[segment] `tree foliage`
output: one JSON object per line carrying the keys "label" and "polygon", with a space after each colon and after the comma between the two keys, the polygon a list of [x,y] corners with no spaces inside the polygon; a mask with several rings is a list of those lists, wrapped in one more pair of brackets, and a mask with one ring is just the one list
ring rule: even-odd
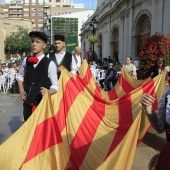
{"label": "tree foliage", "polygon": [[168,34],[167,38],[164,34],[158,33],[156,32],[155,34],[150,37],[147,38],[146,41],[145,45],[141,48],[139,55],[140,68],[139,69],[138,74],[139,72],[138,78],[140,79],[144,79],[146,78],[145,75],[148,69],[155,64],[155,63],[158,58],[158,57],[162,57],[164,61],[164,65],[168,65],[170,62],[170,37]]}
{"label": "tree foliage", "polygon": [[31,49],[31,43],[28,32],[28,29],[26,29],[20,26],[18,26],[18,28],[17,32],[13,33],[10,35],[6,37],[5,42],[5,52],[7,57],[10,54],[14,54],[18,53],[22,58],[24,52],[27,56],[30,53]]}

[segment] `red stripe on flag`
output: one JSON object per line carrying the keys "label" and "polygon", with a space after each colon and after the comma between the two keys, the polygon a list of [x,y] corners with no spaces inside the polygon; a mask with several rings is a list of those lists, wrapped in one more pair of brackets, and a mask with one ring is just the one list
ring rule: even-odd
{"label": "red stripe on flag", "polygon": [[90,80],[92,76],[92,74],[90,68],[88,66],[86,73],[84,77],[82,78],[85,84],[89,84]]}
{"label": "red stripe on flag", "polygon": [[[155,98],[157,99],[155,90],[154,79],[150,80],[147,84],[146,82],[143,86],[142,84],[143,93],[147,93],[151,95],[155,96]],[[155,101],[153,105],[154,110],[157,110],[158,108],[158,101],[156,99]]]}
{"label": "red stripe on flag", "polygon": [[28,162],[30,160],[42,152],[50,147],[51,147],[57,144],[62,142],[62,140],[61,135],[56,121],[53,116],[52,118],[46,120],[42,123],[37,126],[30,148],[27,155],[26,159],[24,163]]}
{"label": "red stripe on flag", "polygon": [[[74,101],[80,92],[84,90],[85,84],[79,76],[78,75],[76,80],[75,82],[74,78],[71,78],[68,82],[65,87],[65,90],[63,94],[63,98],[61,100],[60,104],[60,108],[57,114],[56,113],[56,117],[60,131],[61,132],[62,132],[66,125],[66,122],[65,122],[68,115],[68,112]],[[77,82],[76,84],[74,83]]]}
{"label": "red stripe on flag", "polygon": [[115,88],[114,88],[108,92],[109,100],[113,100],[118,99],[118,96],[116,92]]}
{"label": "red stripe on flag", "polygon": [[110,148],[106,157],[107,158],[113,150],[114,150],[124,137],[129,129],[133,122],[132,111],[131,95],[129,92],[128,94],[119,99],[119,104],[118,102],[119,108],[119,114],[118,112],[119,120],[119,125],[118,127],[115,135]]}
{"label": "red stripe on flag", "polygon": [[[77,86],[73,83],[75,82],[73,78],[70,78],[70,79],[66,85],[62,100],[61,101],[60,109],[58,113],[55,117],[52,117],[44,121],[36,127],[35,133],[33,137],[33,138],[27,157],[25,161],[26,162],[33,158],[50,147],[51,147],[61,142],[62,142],[61,133],[65,126],[66,125],[65,122],[67,115],[64,115],[65,112],[67,114],[70,107],[77,96],[79,93],[81,89],[82,91],[84,86],[81,82],[78,89]],[[67,104],[66,106],[65,100],[67,100]],[[79,81],[83,81],[79,78],[78,77]],[[59,119],[57,121],[57,117],[56,117],[57,115]],[[66,99],[67,96],[70,99]]]}
{"label": "red stripe on flag", "polygon": [[126,94],[135,89],[134,88],[134,87],[130,85],[122,75],[122,73],[119,78],[119,85],[122,87]]}
{"label": "red stripe on flag", "polygon": [[[71,153],[70,160],[76,164],[76,167],[80,167],[92,142],[97,130],[100,123],[105,113],[105,100],[101,99],[101,97],[97,95],[99,93],[97,92],[94,97],[94,101],[90,108],[88,110],[80,125],[78,130],[70,146]],[[76,162],[74,161],[75,159],[76,161]]]}

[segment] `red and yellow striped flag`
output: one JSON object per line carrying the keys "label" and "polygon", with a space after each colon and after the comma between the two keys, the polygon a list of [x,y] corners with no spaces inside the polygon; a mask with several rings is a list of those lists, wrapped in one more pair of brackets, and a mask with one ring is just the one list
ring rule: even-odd
{"label": "red and yellow striped flag", "polygon": [[88,86],[91,89],[96,89],[101,96],[106,99],[110,100],[114,100],[121,97],[126,94],[142,85],[150,80],[150,78],[149,78],[145,80],[135,80],[127,71],[122,68],[121,71],[121,73],[118,81],[113,89],[107,92],[108,91],[103,91],[98,85],[98,84],[95,80],[92,74],[89,66],[86,60],[83,60],[83,62],[81,66],[78,71],[79,73],[79,75]]}
{"label": "red and yellow striped flag", "polygon": [[[142,107],[140,103],[141,95],[145,92],[155,95],[157,100],[154,104],[154,109],[157,109],[157,104],[161,96],[165,90],[165,85],[164,76],[160,75],[132,91],[126,94],[122,97],[113,101],[104,99],[98,92],[97,87],[91,88],[78,76],[72,77],[70,73],[68,73],[66,69],[62,68],[62,73],[59,82],[59,92],[51,97],[47,93],[43,98],[43,99],[35,111],[25,124],[14,134],[0,146],[0,169],[7,170],[23,169],[27,170],[34,169],[38,170],[45,169],[54,170],[58,169],[63,170],[67,169],[74,170],[80,169],[84,170],[101,170],[108,169],[113,170],[117,169],[124,170],[122,169],[130,170],[131,168],[137,143],[141,140],[148,129],[150,125],[146,116],[142,112]],[[162,88],[158,88],[160,84]]]}

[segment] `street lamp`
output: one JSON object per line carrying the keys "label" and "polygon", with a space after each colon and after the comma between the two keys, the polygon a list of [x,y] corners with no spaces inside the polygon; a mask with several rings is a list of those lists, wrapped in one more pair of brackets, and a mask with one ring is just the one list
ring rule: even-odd
{"label": "street lamp", "polygon": [[[98,23],[95,18],[92,18],[90,25],[90,28],[92,32],[94,38],[96,27],[97,29],[97,23]],[[92,58],[94,62],[94,57],[95,59],[94,54],[94,42],[92,42]]]}

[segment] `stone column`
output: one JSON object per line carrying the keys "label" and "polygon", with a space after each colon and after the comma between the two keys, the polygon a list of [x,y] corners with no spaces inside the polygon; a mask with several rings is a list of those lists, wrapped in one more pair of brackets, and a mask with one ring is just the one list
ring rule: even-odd
{"label": "stone column", "polygon": [[4,46],[4,24],[3,9],[1,1],[0,4],[0,38],[1,36],[0,41],[0,60],[4,62],[5,62]]}

